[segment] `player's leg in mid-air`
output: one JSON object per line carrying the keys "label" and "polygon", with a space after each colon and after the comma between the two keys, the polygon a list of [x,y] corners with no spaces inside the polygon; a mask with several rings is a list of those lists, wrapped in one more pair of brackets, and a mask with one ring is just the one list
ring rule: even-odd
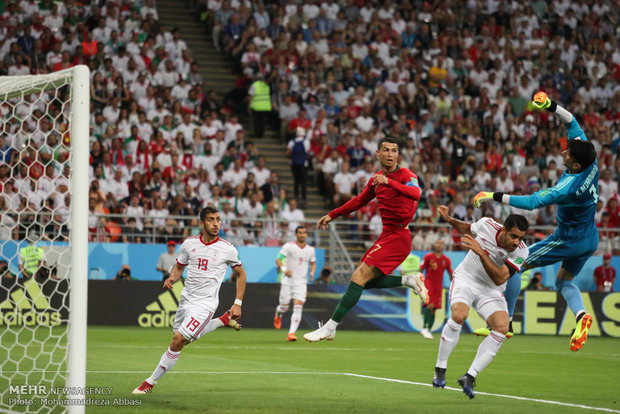
{"label": "player's leg in mid-air", "polygon": [[530,247],[530,254],[523,266],[523,270],[549,265],[562,260],[562,264],[556,276],[555,287],[563,296],[568,306],[575,315],[576,319],[576,328],[570,342],[570,348],[573,352],[581,349],[587,338],[588,331],[592,323],[592,315],[587,313],[580,290],[572,281],[575,275],[579,273],[598,246],[598,234],[584,234],[580,239],[568,238],[561,238],[556,232],[542,241]]}
{"label": "player's leg in mid-air", "polygon": [[397,231],[388,233],[384,232],[364,255],[352,276],[350,283],[332,315],[331,319],[316,330],[304,335],[304,339],[310,342],[317,342],[325,339],[330,340],[334,339],[337,327],[344,317],[358,302],[364,289],[379,288],[390,288],[402,286],[411,287],[422,299],[425,304],[428,300],[428,293],[424,283],[424,278],[422,274],[399,276],[389,274],[410,254],[411,246],[411,234],[407,228],[401,228]]}
{"label": "player's leg in mid-air", "polygon": [[188,344],[200,338],[205,334],[214,330],[220,327],[231,327],[239,331],[242,326],[235,320],[230,318],[228,311],[218,318],[212,319],[213,313],[197,308],[184,307],[179,305],[173,325],[174,333],[173,338],[168,349],[165,351],[151,376],[144,380],[142,384],[133,390],[133,394],[146,394],[152,392],[153,387],[164,374],[174,367],[178,360],[182,349]]}

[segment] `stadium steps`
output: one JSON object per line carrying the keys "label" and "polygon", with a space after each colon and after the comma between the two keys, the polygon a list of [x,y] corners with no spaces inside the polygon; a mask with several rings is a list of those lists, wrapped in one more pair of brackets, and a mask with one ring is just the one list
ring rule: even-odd
{"label": "stadium steps", "polygon": [[186,42],[192,56],[198,63],[205,80],[205,90],[214,89],[220,99],[233,88],[237,77],[233,70],[232,65],[221,51],[214,49],[207,35],[210,37],[205,24],[199,21],[196,13],[188,8],[187,2],[175,0],[157,0],[157,7],[161,23],[169,30],[174,27],[178,28],[182,39]]}
{"label": "stadium steps", "polygon": [[[293,179],[290,167],[289,159],[285,157],[286,145],[280,140],[277,132],[270,130],[266,130],[264,138],[254,140],[260,154],[264,155],[266,159],[268,168],[278,174],[279,182],[287,191],[289,195],[293,195]],[[317,188],[313,181],[311,174],[308,174],[307,197],[305,208],[303,208],[305,215],[308,220],[317,220],[326,213],[323,203],[322,197],[317,192]],[[246,135],[251,136],[250,130]]]}
{"label": "stadium steps", "polygon": [[[214,89],[221,100],[232,89],[238,76],[234,71],[232,64],[222,52],[213,48],[211,38],[211,33],[203,22],[199,22],[198,14],[189,8],[188,2],[176,0],[157,0],[157,7],[161,23],[169,30],[175,27],[179,29],[181,37],[187,44],[193,58],[197,60],[206,83],[205,90]],[[279,180],[289,195],[293,193],[293,179],[290,167],[289,159],[285,157],[286,145],[280,141],[278,132],[272,130],[268,127],[263,138],[254,140],[259,152],[266,157],[267,167],[278,174]],[[313,181],[312,174],[308,174],[307,197],[306,204],[303,209],[307,220],[316,221],[328,211]],[[358,242],[347,241],[345,245],[354,262],[358,260],[365,250],[362,243]],[[246,130],[246,136],[253,137],[251,122],[247,121],[245,126]],[[322,247],[326,248],[329,257],[328,237],[322,237]]]}

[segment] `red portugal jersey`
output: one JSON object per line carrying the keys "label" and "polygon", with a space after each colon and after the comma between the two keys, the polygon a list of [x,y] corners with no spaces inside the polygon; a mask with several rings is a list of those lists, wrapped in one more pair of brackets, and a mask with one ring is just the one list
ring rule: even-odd
{"label": "red portugal jersey", "polygon": [[388,180],[388,184],[381,184],[376,187],[372,185],[375,176],[385,173],[381,171],[378,172],[370,179],[361,193],[340,207],[331,211],[328,215],[333,219],[348,214],[359,209],[376,197],[379,205],[379,212],[384,226],[390,226],[403,227],[412,221],[414,215],[417,209],[420,192],[417,176],[409,170],[405,168],[398,167],[395,171],[387,175]]}
{"label": "red portugal jersey", "polygon": [[423,260],[420,266],[420,271],[426,270],[426,281],[433,286],[437,286],[441,287],[443,283],[443,277],[444,271],[448,271],[448,273],[452,273],[451,262],[449,258],[443,253],[441,257],[437,257],[432,251],[424,256]]}

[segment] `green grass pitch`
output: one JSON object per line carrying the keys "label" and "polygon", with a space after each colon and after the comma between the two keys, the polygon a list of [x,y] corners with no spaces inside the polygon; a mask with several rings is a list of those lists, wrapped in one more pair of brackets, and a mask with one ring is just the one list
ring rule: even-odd
{"label": "green grass pitch", "polygon": [[135,396],[130,392],[150,374],[171,339],[171,331],[166,329],[90,327],[88,331],[87,386],[112,387],[112,395],[94,398],[142,400],[139,407],[120,406],[88,407],[86,413],[407,413],[454,413],[543,412],[547,413],[620,412],[620,339],[592,337],[580,352],[574,353],[568,350],[568,337],[518,336],[506,341],[493,363],[478,378],[475,399],[469,400],[458,388],[456,380],[469,367],[481,339],[469,334],[463,334],[449,362],[447,375],[448,387],[442,390],[430,387],[439,339],[425,340],[417,333],[367,332],[339,330],[335,341],[309,344],[301,339],[295,343],[286,342],[286,331],[247,329],[237,332],[231,329],[220,329],[185,348],[175,368],[161,379],[151,395]]}

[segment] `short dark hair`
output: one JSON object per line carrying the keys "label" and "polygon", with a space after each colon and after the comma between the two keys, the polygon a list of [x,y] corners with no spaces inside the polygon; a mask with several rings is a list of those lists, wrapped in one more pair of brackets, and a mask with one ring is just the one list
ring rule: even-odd
{"label": "short dark hair", "polygon": [[568,147],[570,156],[574,158],[581,166],[581,171],[582,171],[589,167],[596,159],[596,151],[593,144],[591,142],[578,139],[572,139],[568,141]]}
{"label": "short dark hair", "polygon": [[506,231],[510,231],[513,227],[517,227],[520,231],[527,231],[529,228],[529,223],[525,217],[521,215],[515,214],[511,214],[504,220],[504,227]]}
{"label": "short dark hair", "polygon": [[301,229],[305,229],[305,227],[300,225],[301,226],[297,226],[295,229],[295,234],[297,234],[297,232]]}
{"label": "short dark hair", "polygon": [[393,138],[388,136],[389,137],[384,137],[379,140],[377,145],[377,149],[380,149],[384,143],[389,143],[396,144],[398,148],[398,149],[400,153],[400,144],[397,140]]}
{"label": "short dark hair", "polygon": [[212,206],[205,206],[200,212],[199,216],[201,221],[205,221],[207,215],[210,214],[219,213],[219,211],[216,207]]}

